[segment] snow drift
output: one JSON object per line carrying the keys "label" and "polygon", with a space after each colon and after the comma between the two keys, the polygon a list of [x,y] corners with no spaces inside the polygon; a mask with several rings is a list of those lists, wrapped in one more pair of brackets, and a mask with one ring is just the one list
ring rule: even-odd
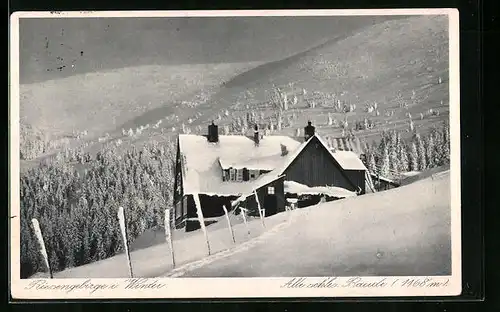
{"label": "snow drift", "polygon": [[326,276],[443,275],[451,274],[450,182],[449,171],[409,185],[387,191],[334,201],[298,210],[301,214],[292,225],[270,240],[255,246],[249,250],[185,273],[184,277],[263,277]]}

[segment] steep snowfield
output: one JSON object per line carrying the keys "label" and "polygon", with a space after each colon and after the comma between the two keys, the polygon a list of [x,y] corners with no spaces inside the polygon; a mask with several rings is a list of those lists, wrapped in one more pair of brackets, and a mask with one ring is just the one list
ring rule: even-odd
{"label": "steep snowfield", "polygon": [[182,109],[175,105],[179,100],[192,100],[196,95],[205,97],[224,81],[259,64],[257,63],[227,63],[225,64],[162,65],[147,65],[74,75],[60,79],[22,85],[20,87],[20,114],[21,122],[34,126],[48,134],[69,134],[72,130],[82,131],[87,130],[90,136],[100,135],[117,130],[133,128],[150,123],[154,124],[159,120],[174,113],[182,115]]}
{"label": "steep snowfield", "polygon": [[[312,98],[314,93],[318,91],[317,104],[321,102],[321,94],[335,95],[335,99],[350,104],[356,104],[356,111],[346,114],[350,123],[368,118],[379,125],[373,129],[356,132],[358,137],[369,141],[379,138],[381,129],[404,129],[408,127],[407,113],[412,114],[416,128],[423,131],[447,118],[449,107],[449,68],[448,21],[446,16],[413,16],[383,22],[361,29],[355,33],[277,62],[264,64],[255,69],[243,73],[226,83],[226,87],[212,97],[215,101],[229,105],[236,103],[261,105],[258,104],[268,100],[275,84],[291,94],[298,94],[298,119],[293,121],[296,126],[282,130],[280,134],[293,135],[296,128],[306,124],[311,119],[320,133],[339,136],[342,128],[327,125],[328,112],[332,113],[334,119],[343,120],[345,116],[322,107],[308,108],[306,101],[302,100],[302,89],[307,90],[307,98]],[[419,119],[420,113],[426,114],[429,109],[440,110],[440,115]],[[367,112],[365,105],[372,105],[378,103],[379,116]],[[399,107],[403,103],[407,103],[408,109]]]}
{"label": "steep snowfield", "polygon": [[[210,277],[308,276],[395,275],[430,275],[449,274],[451,269],[450,208],[450,177],[448,170],[408,185],[387,191],[321,204],[266,218],[266,230],[257,218],[249,222],[250,236],[238,216],[232,216],[237,245],[232,243],[223,218],[217,223],[207,227],[208,234],[213,254],[207,257],[207,249],[201,232],[183,233],[174,233],[174,245],[176,256],[177,268],[172,271],[170,252],[166,243],[130,252],[135,276]],[[128,272],[125,255],[121,254],[114,257],[87,265],[66,270],[55,274],[56,278],[108,277],[112,278],[127,277]]]}
{"label": "steep snowfield", "polygon": [[195,100],[195,95],[211,92],[211,88],[219,86],[223,83],[262,64],[275,61],[309,49],[328,39],[393,17],[281,18],[238,18],[141,19],[122,19],[116,18],[63,21],[51,20],[44,21],[28,20],[21,23],[20,69],[21,89],[21,117],[28,123],[50,133],[59,131],[84,130],[104,132],[122,125],[135,126],[145,125],[172,113],[168,108],[177,100]]}
{"label": "steep snowfield", "polygon": [[[27,19],[20,20],[20,67],[21,83],[37,82],[90,72],[151,64],[164,65],[223,63],[243,63],[275,60],[317,44],[325,38],[370,24],[378,20],[394,19],[398,17],[367,16],[355,17],[351,16],[337,17],[244,17],[237,17],[141,18]],[[63,65],[67,67],[56,70]]]}
{"label": "steep snowfield", "polygon": [[300,216],[296,217],[294,223],[272,238],[245,251],[196,269],[185,272],[184,277],[237,277],[294,276],[350,276],[357,275],[366,276],[389,275],[443,275],[451,273],[450,198],[449,171],[445,172],[400,188],[319,205],[300,210]]}

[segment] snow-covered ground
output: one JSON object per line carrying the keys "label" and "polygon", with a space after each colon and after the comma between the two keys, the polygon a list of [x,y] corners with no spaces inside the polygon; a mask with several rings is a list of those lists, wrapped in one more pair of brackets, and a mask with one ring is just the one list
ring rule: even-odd
{"label": "snow-covered ground", "polygon": [[401,185],[406,185],[411,184],[419,180],[420,180],[433,176],[437,176],[443,174],[449,174],[446,172],[450,169],[449,165],[443,165],[445,166],[436,167],[422,172],[416,171],[412,171],[407,173],[403,175],[403,178],[401,182]]}
{"label": "snow-covered ground", "polygon": [[[264,233],[276,231],[289,220],[289,215],[283,214],[278,214],[265,218],[265,229],[259,218],[249,218],[248,223],[249,234],[241,216],[231,215],[236,244],[232,242],[225,218],[221,217],[219,221],[206,227],[212,255],[231,249],[245,242],[250,242]],[[165,239],[161,244],[139,249],[136,244],[137,250],[131,252],[131,259],[134,277],[153,277],[161,275],[172,270],[171,252]],[[126,257],[123,253],[107,259],[55,273],[53,278],[128,278],[128,270]],[[207,247],[203,234],[200,230],[187,233],[180,230],[173,233],[173,239],[176,267],[181,267],[186,264],[206,258],[208,254]],[[40,278],[47,277],[46,273],[37,273],[31,278]]]}
{"label": "snow-covered ground", "polygon": [[[247,277],[300,276],[405,275],[450,275],[451,265],[450,195],[450,181],[449,170],[436,172],[431,175],[419,175],[422,179],[407,185],[386,191],[330,202],[278,214],[265,219],[266,229],[257,218],[248,222],[249,235],[239,216],[231,216],[237,244],[232,242],[223,217],[220,221],[207,227],[212,254],[207,257],[207,248],[201,230],[189,233],[174,232],[174,243],[176,268],[172,270],[170,251],[166,242],[130,252],[135,277]],[[124,278],[129,277],[125,253],[108,259],[56,273],[55,278]],[[44,274],[37,274],[38,279]]]}
{"label": "snow-covered ground", "polygon": [[278,234],[242,252],[177,275],[184,277],[255,277],[320,276],[435,275],[451,275],[450,182],[449,171],[445,171],[409,185],[383,192],[321,204],[298,210],[300,215],[294,217],[293,224],[285,228]]}

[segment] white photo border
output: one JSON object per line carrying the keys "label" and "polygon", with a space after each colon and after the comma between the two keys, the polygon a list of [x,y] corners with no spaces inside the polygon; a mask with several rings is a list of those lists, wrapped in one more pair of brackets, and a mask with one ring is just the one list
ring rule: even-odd
{"label": "white photo border", "polygon": [[[444,9],[395,9],[327,10],[225,10],[203,11],[111,11],[59,12],[16,12],[11,15],[10,26],[10,103],[9,107],[10,187],[10,222],[9,226],[10,238],[10,277],[11,295],[13,299],[106,299],[193,298],[237,298],[348,297],[376,297],[457,296],[462,292],[461,253],[460,121],[459,40],[459,13],[457,9],[442,8]],[[452,272],[451,276],[430,277],[438,283],[446,283],[441,287],[406,287],[399,282],[406,278],[419,279],[424,277],[361,277],[365,283],[380,284],[384,278],[385,287],[313,287],[329,279],[333,283],[332,277],[306,277],[301,281],[310,287],[283,287],[291,278],[157,278],[148,280],[164,286],[140,290],[127,288],[130,279],[20,279],[20,196],[19,101],[19,20],[23,18],[79,18],[112,17],[202,17],[291,16],[364,16],[398,15],[447,15],[449,22],[449,77],[451,152],[450,158],[451,192],[451,210]],[[350,278],[343,277],[335,279],[340,283]]]}

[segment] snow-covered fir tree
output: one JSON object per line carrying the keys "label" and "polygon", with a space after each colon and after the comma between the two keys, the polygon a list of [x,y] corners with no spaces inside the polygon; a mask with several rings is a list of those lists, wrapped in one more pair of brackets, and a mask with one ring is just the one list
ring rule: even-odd
{"label": "snow-covered fir tree", "polygon": [[433,168],[435,165],[435,160],[434,156],[435,150],[435,146],[433,137],[430,133],[428,136],[427,134],[425,141],[424,140],[425,150],[425,156],[426,160],[427,168]]}
{"label": "snow-covered fir tree", "polygon": [[379,160],[378,169],[379,167],[379,174],[382,176],[386,177],[389,175],[390,171],[390,157],[388,145],[384,144],[381,156]]}
{"label": "snow-covered fir tree", "polygon": [[368,152],[367,169],[368,169],[370,173],[372,173],[376,174],[377,172],[377,168],[376,163],[375,156],[371,151],[369,154]]}
{"label": "snow-covered fir tree", "polygon": [[398,152],[399,164],[398,169],[397,167],[398,172],[407,172],[409,168],[409,163],[407,146],[405,142],[401,142],[398,147]]}
{"label": "snow-covered fir tree", "polygon": [[418,161],[418,169],[420,170],[424,170],[427,168],[426,153],[425,145],[419,133],[416,133],[414,137],[415,142],[417,147]]}
{"label": "snow-covered fir tree", "polygon": [[400,160],[398,156],[398,141],[397,132],[392,130],[389,134],[388,150],[389,154],[390,164],[390,170],[395,171],[397,171],[400,166],[399,162]]}
{"label": "snow-covered fir tree", "polygon": [[450,133],[449,124],[446,120],[443,124],[442,129],[442,143],[441,164],[448,164],[450,161]]}
{"label": "snow-covered fir tree", "polygon": [[419,169],[419,157],[417,149],[417,146],[415,142],[411,142],[410,147],[410,149],[408,153],[409,163],[409,170],[412,171],[418,171]]}

